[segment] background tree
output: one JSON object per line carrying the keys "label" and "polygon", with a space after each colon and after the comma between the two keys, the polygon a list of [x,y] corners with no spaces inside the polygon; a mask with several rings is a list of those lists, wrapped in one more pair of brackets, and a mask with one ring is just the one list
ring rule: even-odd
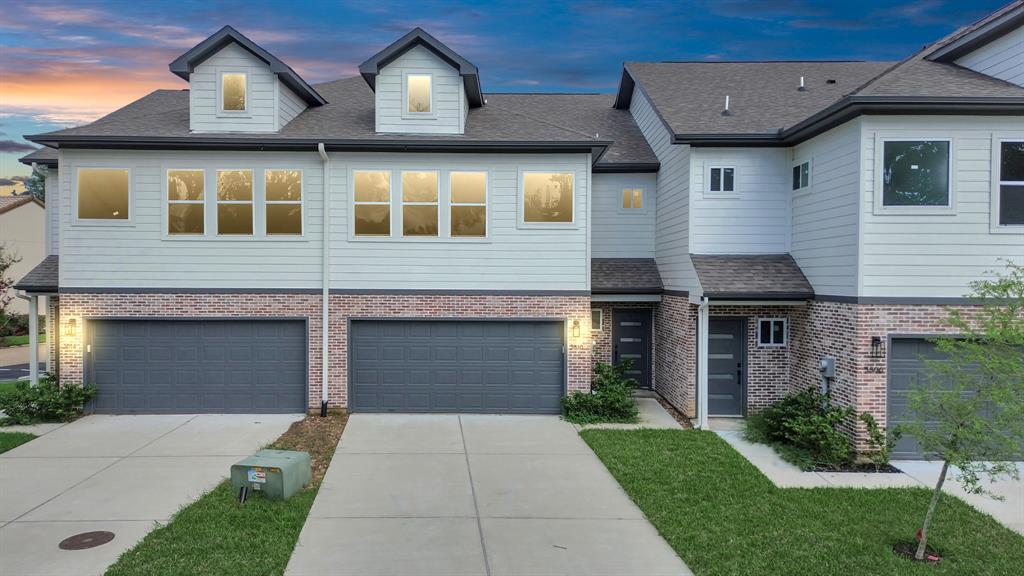
{"label": "background tree", "polygon": [[21,261],[21,258],[6,248],[5,244],[0,244],[0,334],[5,334],[8,326],[12,320],[12,316],[6,312],[10,303],[14,298],[13,292],[10,290],[14,284],[14,280],[8,275],[8,270],[15,264]]}
{"label": "background tree", "polygon": [[31,175],[24,180],[24,185],[27,193],[31,194],[40,201],[45,203],[45,180],[48,174],[48,169],[46,166],[36,165]]}
{"label": "background tree", "polygon": [[936,347],[945,359],[925,359],[928,377],[909,392],[907,398],[911,423],[900,427],[901,431],[916,438],[925,452],[942,461],[942,469],[925,514],[915,558],[922,561],[925,556],[929,530],[950,466],[960,470],[955,478],[964,490],[973,494],[987,494],[981,480],[986,477],[991,480],[1006,476],[1018,479],[1019,471],[1013,460],[1024,454],[1024,267],[1008,262],[1006,269],[991,279],[971,283],[972,297],[979,299],[979,308],[966,317],[960,310],[951,310],[946,321],[961,334],[957,338],[936,338]]}

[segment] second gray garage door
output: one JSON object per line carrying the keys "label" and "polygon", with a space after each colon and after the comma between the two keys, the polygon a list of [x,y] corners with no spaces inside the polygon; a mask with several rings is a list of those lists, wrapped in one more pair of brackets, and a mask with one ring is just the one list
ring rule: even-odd
{"label": "second gray garage door", "polygon": [[563,323],[559,321],[525,321],[361,320],[352,322],[350,338],[350,405],[354,412],[441,412],[558,414],[564,389]]}
{"label": "second gray garage door", "polygon": [[307,411],[307,341],[305,320],[184,320],[89,320],[86,333],[92,350],[87,356],[87,381],[98,388],[91,407],[98,413],[294,413]]}

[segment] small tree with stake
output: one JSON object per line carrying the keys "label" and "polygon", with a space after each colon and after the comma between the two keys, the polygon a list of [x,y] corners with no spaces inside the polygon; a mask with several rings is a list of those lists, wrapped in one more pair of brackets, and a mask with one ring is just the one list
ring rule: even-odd
{"label": "small tree with stake", "polygon": [[960,333],[957,337],[935,339],[936,346],[944,359],[925,359],[928,378],[907,394],[910,423],[900,427],[902,431],[918,440],[924,452],[942,461],[942,467],[919,532],[915,559],[924,561],[932,520],[950,467],[958,468],[960,475],[954,476],[967,493],[994,495],[985,491],[982,478],[1018,477],[1018,469],[1012,461],[1024,454],[1024,267],[1009,261],[1005,270],[994,278],[971,283],[972,295],[981,304],[968,319],[960,310],[950,310],[947,322]]}

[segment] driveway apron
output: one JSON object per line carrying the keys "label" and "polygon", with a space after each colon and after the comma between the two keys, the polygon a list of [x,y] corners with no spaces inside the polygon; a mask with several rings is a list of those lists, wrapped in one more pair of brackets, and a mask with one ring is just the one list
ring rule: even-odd
{"label": "driveway apron", "polygon": [[285,574],[292,576],[337,575],[392,576],[616,575],[671,576],[691,574],[578,435],[574,427],[556,417],[540,416],[354,414],[350,419]]}

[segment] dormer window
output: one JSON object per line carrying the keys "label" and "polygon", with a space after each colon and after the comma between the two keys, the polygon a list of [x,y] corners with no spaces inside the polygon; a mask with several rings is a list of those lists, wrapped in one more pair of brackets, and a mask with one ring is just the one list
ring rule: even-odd
{"label": "dormer window", "polygon": [[432,76],[429,74],[406,74],[407,107],[406,111],[410,114],[432,114]]}
{"label": "dormer window", "polygon": [[226,72],[221,74],[221,111],[226,112],[247,112],[247,74],[239,72]]}

